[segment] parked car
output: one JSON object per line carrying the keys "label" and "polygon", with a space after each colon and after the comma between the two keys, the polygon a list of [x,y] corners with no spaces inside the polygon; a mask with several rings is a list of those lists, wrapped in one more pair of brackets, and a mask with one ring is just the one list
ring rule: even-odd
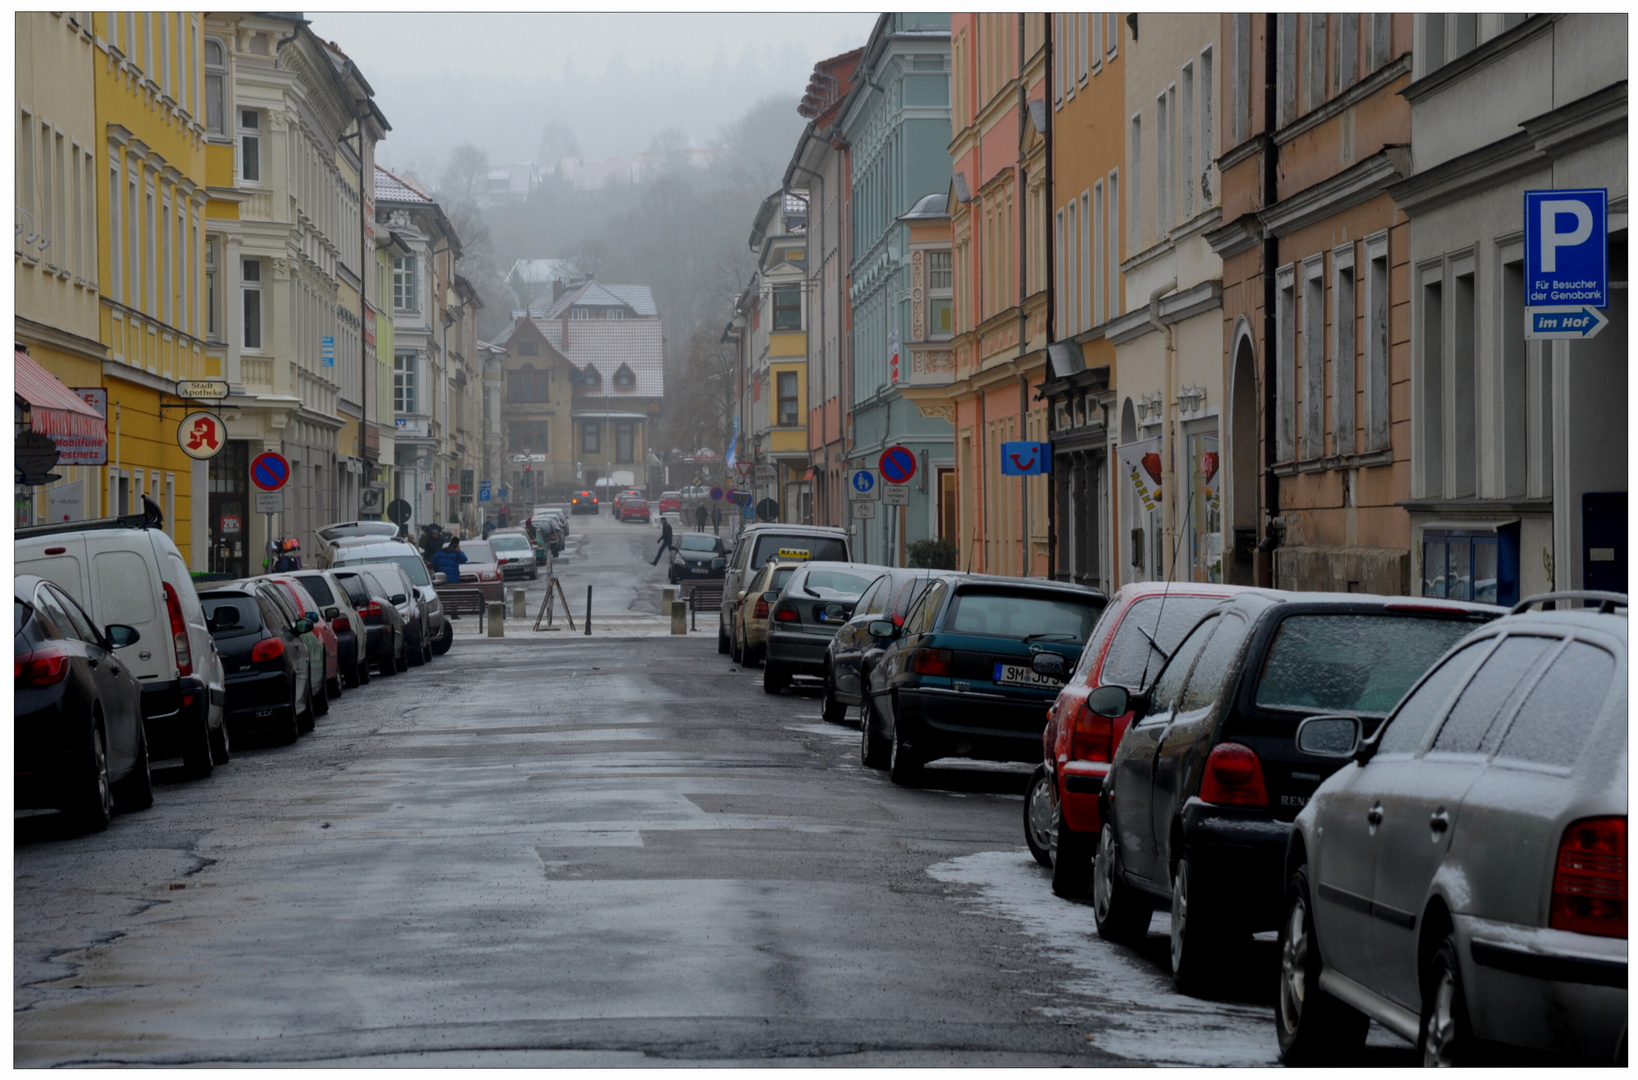
{"label": "parked car", "polygon": [[902,626],[905,613],[937,571],[922,569],[878,568],[879,575],[858,599],[852,617],[839,628],[827,646],[822,704],[823,718],[829,722],[842,722],[848,708],[861,702],[860,662],[866,650],[885,647],[887,640],[870,636],[869,629],[871,623],[886,619],[896,626]]}
{"label": "parked car", "polygon": [[1285,894],[1276,1026],[1282,1055],[1288,1064],[1322,1061],[1359,1048],[1370,1018],[1418,1045],[1426,1065],[1469,1064],[1483,1047],[1499,1060],[1517,1062],[1520,1050],[1603,1064],[1625,1064],[1627,1029],[1627,865],[1628,647],[1626,596],[1575,592],[1532,597],[1458,643],[1373,733],[1368,713],[1309,717],[1295,731],[1297,752],[1339,766],[1298,813],[1284,854]]}
{"label": "parked car", "polygon": [[571,498],[571,514],[589,514],[596,515],[598,511],[598,498],[592,491],[581,491],[575,493]]}
{"label": "parked car", "polygon": [[348,688],[354,688],[369,682],[369,666],[367,652],[367,638],[363,630],[361,617],[351,598],[331,571],[325,570],[294,571],[290,576],[298,581],[319,606],[319,614],[330,626],[337,638],[341,681]]}
{"label": "parked car", "polygon": [[365,635],[367,663],[374,663],[379,674],[389,677],[407,669],[407,629],[400,610],[391,601],[392,592],[385,586],[380,585],[374,576],[358,570],[340,569],[333,572],[361,617]]}
{"label": "parked car", "polygon": [[727,565],[724,577],[723,598],[719,612],[718,653],[729,653],[740,592],[745,590],[747,580],[771,558],[783,551],[789,554],[780,557],[796,560],[851,562],[851,546],[846,532],[843,528],[766,523],[751,526],[742,531]]}
{"label": "parked car", "polygon": [[467,556],[467,562],[460,564],[459,585],[478,588],[483,594],[486,601],[500,602],[503,598],[503,579],[499,559],[489,541],[478,539],[468,539],[461,542],[460,551]]}
{"label": "parked car", "polygon": [[314,697],[316,715],[327,715],[330,698],[340,696],[341,691],[339,639],[327,621],[319,615],[319,605],[298,581],[287,575],[267,575],[268,580],[281,587],[288,598],[295,606],[296,613],[310,624],[318,648],[310,650],[316,653],[319,679]]}
{"label": "parked car", "polygon": [[532,581],[538,578],[539,570],[533,546],[522,528],[510,528],[492,532],[489,541],[504,578],[524,578]]}
{"label": "parked car", "polygon": [[114,811],[145,810],[153,801],[148,749],[143,725],[141,687],[122,650],[143,640],[137,628],[117,624],[100,629],[64,589],[38,575],[24,574],[14,578],[14,802],[16,809],[57,809],[85,832],[105,829]]}
{"label": "parked car", "polygon": [[644,523],[652,523],[652,518],[647,500],[640,496],[629,495],[621,502],[617,512],[620,522],[637,521]]}
{"label": "parked car", "polygon": [[676,535],[672,558],[669,568],[669,580],[673,585],[685,580],[721,580],[725,577],[729,548],[723,537],[705,533],[681,533]]}
{"label": "parked car", "polygon": [[54,582],[79,603],[96,625],[127,625],[139,631],[144,647],[123,657],[126,668],[141,682],[143,715],[150,757],[157,762],[181,756],[188,775],[201,777],[228,760],[229,742],[222,724],[224,693],[223,669],[212,643],[191,575],[176,546],[162,529],[163,515],[153,500],[143,497],[144,513],[113,518],[25,527],[14,530],[15,573],[36,574]]}
{"label": "parked car", "polygon": [[555,517],[559,521],[561,535],[565,540],[570,533],[569,524],[569,511],[566,507],[548,505],[536,507],[532,513],[537,524],[543,515]]}
{"label": "parked car", "polygon": [[882,566],[833,562],[807,562],[800,566],[770,609],[764,653],[763,688],[766,693],[778,694],[789,685],[793,677],[825,678],[828,647],[838,630],[850,618],[861,595],[881,575]]}
{"label": "parked car", "polygon": [[[888,639],[888,646],[862,660],[866,700],[863,708],[862,757],[867,767],[886,767],[895,784],[919,783],[925,762],[951,756],[1004,761],[1037,760],[1046,713],[1070,664],[1078,657],[1107,601],[1103,594],[1083,586],[1032,579],[943,574],[933,579],[899,626],[883,618],[866,627],[871,636]],[[1056,657],[1055,674],[1036,657]]]}
{"label": "parked car", "polygon": [[284,607],[277,603],[272,584],[251,579],[245,581],[212,583],[201,596],[210,632],[227,670],[227,718],[241,739],[252,732],[267,733],[280,743],[294,743],[300,732],[312,729],[312,667],[304,630],[306,619],[291,622]]}
{"label": "parked car", "polygon": [[549,558],[558,552],[562,538],[556,519],[552,517],[543,517],[539,519],[527,519],[525,523],[525,535],[529,533],[530,527],[534,528],[531,539],[537,566],[545,565]]}
{"label": "parked car", "polygon": [[1242,593],[1211,610],[1183,639],[1146,692],[1135,695],[1119,684],[1103,686],[1086,696],[1088,711],[1111,720],[1132,713],[1100,795],[1101,831],[1094,867],[1093,908],[1100,935],[1118,941],[1142,937],[1155,906],[1170,905],[1171,959],[1175,984],[1185,994],[1212,988],[1229,959],[1256,932],[1276,928],[1283,907],[1281,862],[1291,821],[1337,762],[1297,750],[1291,738],[1299,721],[1314,714],[1346,710],[1368,719],[1372,729],[1452,643],[1503,612],[1492,606],[1432,599],[1325,593],[1254,592]]}
{"label": "parked car", "polygon": [[[426,623],[425,629],[431,652],[441,655],[449,650],[453,640],[453,628],[443,614],[442,606],[436,594],[432,577],[419,549],[404,540],[345,547],[338,552],[334,566],[349,566],[385,562],[398,564],[409,580]],[[418,619],[407,619],[412,642],[419,639]],[[417,663],[416,652],[412,647],[411,663]]]}
{"label": "parked car", "polygon": [[401,528],[389,521],[352,521],[329,524],[314,531],[317,541],[314,559],[321,568],[330,566],[334,558],[336,549],[348,543],[363,542],[376,542],[398,538]]}
{"label": "parked car", "polygon": [[1102,685],[1121,685],[1134,695],[1146,690],[1186,633],[1212,608],[1242,591],[1242,587],[1191,583],[1142,582],[1125,585],[1115,593],[1083,651],[1075,669],[1051,707],[1043,735],[1043,760],[1026,791],[1024,826],[1026,842],[1039,862],[1052,869],[1052,890],[1060,896],[1079,899],[1090,893],[1093,860],[1101,825],[1097,803],[1115,751],[1132,719],[1129,713],[1114,719],[1099,716],[1086,707],[1086,696]]}
{"label": "parked car", "polygon": [[403,567],[395,563],[360,564],[359,568],[365,571],[373,578],[376,585],[401,615],[405,629],[405,655],[408,666],[418,666],[430,662],[433,652],[430,642],[431,629],[426,606]]}
{"label": "parked car", "polygon": [[745,666],[754,666],[761,663],[765,648],[767,621],[773,604],[801,563],[776,559],[766,563],[752,577],[747,587],[736,599],[734,641],[731,657],[735,663]]}
{"label": "parked car", "polygon": [[658,502],[658,511],[661,515],[668,514],[680,514],[682,505],[682,496],[680,491],[663,491]]}

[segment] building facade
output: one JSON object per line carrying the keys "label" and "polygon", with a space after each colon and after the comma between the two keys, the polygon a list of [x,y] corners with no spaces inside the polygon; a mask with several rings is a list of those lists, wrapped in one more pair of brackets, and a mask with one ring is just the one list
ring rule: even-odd
{"label": "building facade", "polygon": [[748,243],[758,259],[748,338],[746,379],[750,387],[744,430],[750,435],[745,461],[773,468],[750,476],[754,503],[767,511],[766,498],[779,504],[770,519],[794,522],[813,521],[812,483],[809,477],[810,450],[808,431],[808,331],[814,307],[808,264],[808,191],[798,188],[769,195],[760,208]]}

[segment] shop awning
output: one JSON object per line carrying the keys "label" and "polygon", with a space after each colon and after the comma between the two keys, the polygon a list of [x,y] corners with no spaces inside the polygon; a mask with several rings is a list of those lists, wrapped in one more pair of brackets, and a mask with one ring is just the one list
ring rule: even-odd
{"label": "shop awning", "polygon": [[14,393],[26,402],[29,409],[32,431],[55,439],[104,439],[106,435],[105,419],[24,352],[17,350],[15,354],[15,374]]}

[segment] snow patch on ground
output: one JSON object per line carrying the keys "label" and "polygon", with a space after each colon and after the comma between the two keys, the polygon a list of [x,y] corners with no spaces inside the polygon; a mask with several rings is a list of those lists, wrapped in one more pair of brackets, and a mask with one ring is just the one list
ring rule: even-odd
{"label": "snow patch on ground", "polygon": [[1053,1004],[1040,1006],[1041,1013],[1070,1022],[1085,1022],[1083,1033],[1104,1050],[1157,1064],[1213,1066],[1265,1066],[1278,1064],[1273,1018],[1268,1008],[1195,999],[1176,993],[1169,973],[1124,948],[1098,938],[1089,906],[1064,901],[1051,893],[1049,874],[1025,850],[981,852],[935,864],[927,872],[938,881],[977,888],[980,912],[1017,922],[1026,936],[1030,948],[1071,968],[1076,974],[1053,995]]}

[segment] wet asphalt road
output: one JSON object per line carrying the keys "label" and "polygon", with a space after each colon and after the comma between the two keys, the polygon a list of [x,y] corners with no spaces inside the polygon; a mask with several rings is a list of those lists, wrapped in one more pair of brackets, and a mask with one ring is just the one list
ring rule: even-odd
{"label": "wet asphalt road", "polygon": [[[1094,936],[1089,909],[1055,900],[1021,844],[1023,769],[956,768],[936,772],[928,790],[902,790],[857,764],[857,728],[822,723],[816,696],[764,696],[758,675],[720,657],[704,624],[688,638],[527,634],[513,622],[500,642],[465,633],[433,664],[346,694],[293,748],[242,748],[207,781],[162,784],[152,810],[120,818],[101,836],[62,837],[52,816],[18,817],[14,869],[14,1065],[134,1065],[1093,1065],[1196,1058],[1150,1051],[1174,1029],[1211,1061],[1258,1063],[1272,1058],[1271,1016],[1261,998],[1229,1004],[1166,1000],[1163,937],[1118,958]],[[599,615],[656,611],[661,570],[648,568],[658,530],[577,517],[570,555],[557,567],[578,606],[593,581]],[[1119,977],[1100,990],[1098,967]]]}

